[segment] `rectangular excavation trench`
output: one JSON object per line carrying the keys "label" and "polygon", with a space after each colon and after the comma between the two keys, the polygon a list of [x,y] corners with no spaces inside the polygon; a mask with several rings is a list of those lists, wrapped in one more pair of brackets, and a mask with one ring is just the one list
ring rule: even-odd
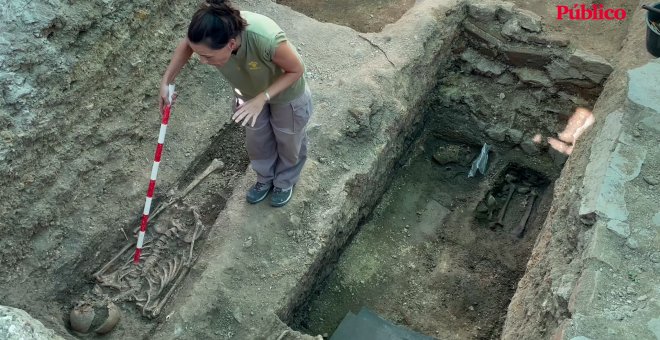
{"label": "rectangular excavation trench", "polygon": [[[575,126],[589,127],[579,115],[588,115],[611,69],[585,80],[591,66],[574,61],[575,53],[560,42],[556,45],[540,36],[541,44],[529,44],[514,40],[501,47],[500,54],[486,47],[486,41],[477,37],[493,27],[480,28],[466,18],[463,31],[453,44],[451,60],[446,62],[437,85],[426,96],[427,106],[420,111],[421,122],[409,138],[416,139],[400,157],[399,165],[385,182],[386,190],[367,218],[359,223],[355,232],[321,272],[311,293],[295,307],[288,322],[292,328],[308,334],[322,334],[326,339],[331,336],[347,313],[358,314],[364,306],[394,323],[426,335],[443,339],[499,339],[509,303],[552,203],[554,182],[558,177],[574,141],[561,141],[558,136],[573,135]],[[467,177],[472,162],[478,155],[484,142],[492,147],[485,176]],[[569,60],[576,79],[556,74],[567,67]]]}

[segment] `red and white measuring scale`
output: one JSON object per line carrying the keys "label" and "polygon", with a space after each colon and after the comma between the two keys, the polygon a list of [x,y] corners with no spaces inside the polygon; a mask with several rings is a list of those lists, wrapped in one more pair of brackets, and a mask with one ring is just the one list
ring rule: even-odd
{"label": "red and white measuring scale", "polygon": [[135,264],[139,263],[140,257],[147,228],[152,201],[160,162],[163,149],[163,145],[165,137],[171,109],[172,97],[174,93],[175,85],[170,83],[168,86],[168,103],[164,108],[158,140],[148,188],[142,217],[134,258],[134,262]]}

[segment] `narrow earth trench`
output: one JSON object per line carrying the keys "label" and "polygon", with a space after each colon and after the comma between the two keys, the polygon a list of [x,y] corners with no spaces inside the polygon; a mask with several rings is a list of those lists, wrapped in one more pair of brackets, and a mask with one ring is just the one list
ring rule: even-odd
{"label": "narrow earth trench", "polygon": [[[483,27],[466,18],[463,34],[454,43],[452,59],[441,66],[444,76],[428,94],[429,106],[422,110],[423,129],[401,161],[402,167],[393,170],[383,197],[335,259],[333,270],[319,281],[312,294],[296,310],[290,324],[293,328],[309,334],[332,335],[348,313],[357,314],[364,306],[388,320],[423,334],[444,339],[496,339],[500,337],[507,309],[552,202],[554,182],[559,176],[571,144],[561,139],[567,133],[574,134],[576,126],[587,126],[591,109],[611,68],[603,62],[604,74],[585,81],[575,81],[559,73],[566,68],[560,58],[565,44],[555,40],[546,46],[552,52],[540,52],[536,44],[522,44],[501,54],[487,47],[494,27]],[[485,176],[468,177],[473,161],[478,158],[484,141],[492,147]]]}
{"label": "narrow earth trench", "polygon": [[[547,176],[524,165],[526,156],[520,152],[513,151],[500,155],[491,155],[486,177],[467,178],[471,161],[480,151],[476,147],[448,142],[426,133],[426,138],[417,145],[415,153],[398,173],[368,221],[359,227],[359,231],[341,254],[335,268],[295,316],[293,326],[309,334],[331,335],[347,312],[358,313],[363,306],[371,309],[387,319],[425,334],[445,339],[498,338],[509,301],[515,290],[552,199],[551,180]],[[555,178],[558,174],[551,164],[544,172]],[[521,234],[515,229],[520,225],[525,227]],[[508,203],[509,190],[514,190]],[[501,215],[501,224],[496,224]]]}

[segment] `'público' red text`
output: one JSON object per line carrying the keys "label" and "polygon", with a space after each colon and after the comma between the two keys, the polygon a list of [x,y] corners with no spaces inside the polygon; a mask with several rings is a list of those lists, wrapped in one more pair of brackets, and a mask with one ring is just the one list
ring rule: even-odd
{"label": "'p\u00fablico' red text", "polygon": [[627,15],[626,10],[622,8],[605,8],[603,4],[593,4],[590,6],[583,4],[574,4],[572,7],[564,5],[557,5],[557,20],[562,20],[566,19],[571,20],[618,20],[620,21],[625,19]]}

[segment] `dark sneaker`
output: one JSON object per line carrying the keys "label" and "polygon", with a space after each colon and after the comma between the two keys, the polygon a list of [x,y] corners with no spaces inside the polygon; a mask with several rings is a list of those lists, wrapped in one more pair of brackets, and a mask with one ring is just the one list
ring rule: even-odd
{"label": "dark sneaker", "polygon": [[262,183],[258,182],[247,191],[246,198],[247,202],[251,204],[255,204],[265,199],[272,187],[272,183]]}
{"label": "dark sneaker", "polygon": [[273,188],[273,193],[271,197],[271,206],[275,207],[279,207],[283,206],[288,203],[289,200],[291,199],[292,195],[293,188],[286,189],[282,189],[278,187]]}

